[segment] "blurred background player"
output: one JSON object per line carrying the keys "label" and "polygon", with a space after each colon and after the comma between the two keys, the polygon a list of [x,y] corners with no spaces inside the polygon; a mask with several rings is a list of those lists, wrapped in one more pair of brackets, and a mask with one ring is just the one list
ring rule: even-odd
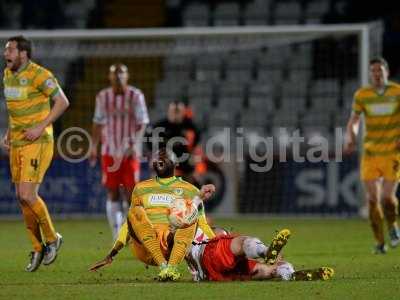
{"label": "blurred background player", "polygon": [[[30,262],[25,269],[30,272],[35,271],[40,265],[43,260],[43,265],[49,265],[56,259],[58,250],[62,242],[62,236],[56,232],[44,201],[38,194],[39,187],[52,160],[54,144],[52,123],[69,107],[69,102],[52,73],[41,66],[31,61],[32,51],[31,41],[22,36],[10,37],[5,45],[4,56],[6,66],[4,73],[4,92],[7,104],[9,119],[8,129],[3,139],[3,144],[9,152],[12,180],[15,184],[16,193],[23,215],[27,230],[33,246]],[[50,99],[54,99],[54,106],[50,107]]]}
{"label": "blurred background player", "polygon": [[356,91],[351,116],[347,125],[347,136],[344,149],[346,153],[350,154],[355,150],[356,140],[362,114],[364,115],[365,125],[365,133],[363,141],[363,152],[361,158],[361,179],[365,187],[369,210],[369,216],[373,233],[377,244],[374,253],[386,253],[383,225],[383,220],[385,216],[389,232],[390,244],[393,248],[400,243],[400,234],[397,221],[398,211],[398,200],[395,194],[398,186],[399,156],[400,118],[400,85],[393,82],[388,81],[389,69],[387,62],[382,58],[375,58],[370,61],[369,68],[371,85],[362,87]]}
{"label": "blurred background player", "polygon": [[97,94],[96,101],[95,111],[93,119],[92,140],[93,144],[90,160],[93,167],[98,157],[98,144],[101,143],[102,184],[107,188],[107,197],[106,208],[107,218],[112,231],[113,237],[115,239],[123,222],[123,201],[121,201],[120,192],[122,189],[122,198],[129,199],[135,184],[140,179],[140,160],[143,134],[146,126],[149,122],[148,114],[144,96],[140,90],[128,84],[129,75],[127,66],[121,64],[113,64],[109,70],[109,79],[112,86],[102,90]]}
{"label": "blurred background player", "polygon": [[[178,159],[182,158],[186,156],[188,158],[178,162],[175,172],[176,176],[180,176],[185,180],[197,186],[199,186],[194,174],[196,163],[193,156],[201,137],[199,130],[188,113],[188,109],[184,102],[180,101],[174,101],[169,103],[166,118],[160,120],[154,124],[152,130],[148,130],[147,136],[152,136],[156,131],[161,129],[159,137],[162,139],[158,145],[158,149],[166,146],[168,142],[175,138],[183,138],[185,142],[179,141],[178,140],[171,144],[172,150]],[[151,143],[147,143],[148,147],[155,147]]]}

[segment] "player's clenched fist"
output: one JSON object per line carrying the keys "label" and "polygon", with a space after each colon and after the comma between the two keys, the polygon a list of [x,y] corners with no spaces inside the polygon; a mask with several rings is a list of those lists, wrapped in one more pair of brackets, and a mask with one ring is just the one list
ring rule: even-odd
{"label": "player's clenched fist", "polygon": [[204,201],[208,200],[214,194],[216,190],[215,186],[212,184],[206,184],[201,187],[199,197]]}

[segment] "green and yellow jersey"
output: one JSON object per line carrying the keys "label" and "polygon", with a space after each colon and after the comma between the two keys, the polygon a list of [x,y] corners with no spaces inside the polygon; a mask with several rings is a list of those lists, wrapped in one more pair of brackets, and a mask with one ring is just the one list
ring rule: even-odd
{"label": "green and yellow jersey", "polygon": [[[164,179],[160,178],[151,179],[137,183],[133,192],[131,200],[133,205],[143,206],[149,219],[153,225],[161,225],[167,228],[169,224],[168,218],[169,208],[175,198],[188,198],[192,199],[199,194],[199,190],[194,186],[178,177],[173,177]],[[205,213],[204,205],[202,203],[199,207],[199,211],[197,225],[208,237],[215,237],[214,233],[208,224]],[[130,239],[127,222],[125,222],[121,228],[116,242],[125,245]]]}
{"label": "green and yellow jersey", "polygon": [[364,114],[365,124],[365,131],[363,143],[364,145],[364,155],[369,156],[383,156],[394,155],[398,153],[396,145],[400,138],[400,85],[390,81],[386,86],[384,91],[380,94],[372,86],[363,87],[357,90],[354,96],[353,110],[357,115]]}
{"label": "green and yellow jersey", "polygon": [[141,206],[144,208],[149,219],[153,224],[169,224],[168,217],[169,209],[174,200],[179,198],[192,199],[199,193],[199,190],[194,186],[178,177],[173,176],[169,178],[158,178],[158,177],[140,182],[135,187],[131,197],[132,205]]}
{"label": "green and yellow jersey", "polygon": [[11,146],[22,146],[33,143],[53,142],[53,130],[51,124],[46,128],[41,137],[33,142],[26,140],[23,134],[24,130],[35,126],[41,122],[47,117],[51,110],[50,99],[60,91],[59,84],[51,72],[35,63],[30,61],[22,69],[14,74],[10,69],[6,68],[4,72],[3,82],[4,88],[4,94],[6,99],[9,118],[9,126]]}

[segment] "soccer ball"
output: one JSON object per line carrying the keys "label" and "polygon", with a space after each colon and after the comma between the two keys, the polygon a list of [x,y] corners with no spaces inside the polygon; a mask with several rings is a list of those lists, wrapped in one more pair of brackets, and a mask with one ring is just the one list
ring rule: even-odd
{"label": "soccer ball", "polygon": [[196,206],[191,199],[178,198],[173,201],[170,207],[168,217],[171,227],[175,229],[185,228],[188,227],[196,222],[198,217],[198,210]]}

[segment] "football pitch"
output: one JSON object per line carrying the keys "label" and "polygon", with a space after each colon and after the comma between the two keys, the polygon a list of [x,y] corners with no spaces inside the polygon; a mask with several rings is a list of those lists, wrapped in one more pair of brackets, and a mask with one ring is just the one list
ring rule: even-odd
{"label": "football pitch", "polygon": [[110,230],[105,220],[72,220],[55,222],[56,228],[64,237],[64,243],[56,262],[50,266],[41,266],[36,273],[28,273],[23,270],[28,261],[28,254],[30,247],[22,221],[0,221],[0,299],[165,299],[332,299],[399,299],[398,290],[400,282],[400,249],[390,250],[386,256],[370,254],[373,244],[368,222],[364,220],[352,219],[216,219],[215,224],[231,228],[235,231],[256,236],[268,242],[276,229],[287,228],[291,229],[292,235],[284,251],[285,259],[294,264],[296,269],[323,266],[332,266],[335,270],[335,276],[331,281],[321,282],[267,282],[192,283],[183,263],[180,270],[186,274],[181,282],[173,283],[160,283],[153,280],[157,272],[156,268],[146,268],[138,261],[133,259],[128,249],[123,249],[112,265],[96,273],[88,272],[88,267],[94,262],[104,257],[111,246]]}

